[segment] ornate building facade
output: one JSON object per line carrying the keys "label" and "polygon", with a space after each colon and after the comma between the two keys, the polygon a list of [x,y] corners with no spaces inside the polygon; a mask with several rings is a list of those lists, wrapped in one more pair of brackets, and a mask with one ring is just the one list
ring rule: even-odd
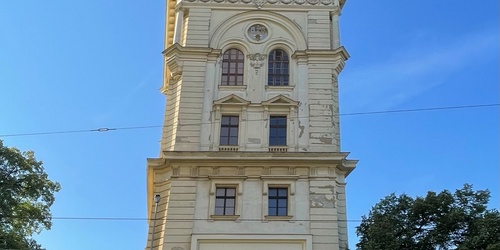
{"label": "ornate building facade", "polygon": [[165,44],[164,84],[161,90],[167,97],[160,157],[148,159],[147,178],[149,229],[146,249],[177,250],[222,250],[226,249],[253,250],[259,249],[316,250],[347,249],[345,180],[358,161],[346,159],[348,153],[340,152],[338,93],[338,76],[349,56],[340,44],[338,18],[346,0],[167,0]]}

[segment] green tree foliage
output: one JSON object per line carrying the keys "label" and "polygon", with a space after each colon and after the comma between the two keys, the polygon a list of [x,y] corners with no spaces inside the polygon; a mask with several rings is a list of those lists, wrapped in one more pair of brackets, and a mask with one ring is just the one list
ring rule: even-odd
{"label": "green tree foliage", "polygon": [[40,245],[35,242],[32,238],[33,233],[39,233],[44,229],[50,229],[51,225],[51,216],[50,207],[54,202],[55,199],[54,194],[60,190],[60,184],[49,180],[48,176],[45,172],[41,161],[36,161],[33,151],[22,152],[15,148],[5,147],[0,139],[0,249],[41,249]]}
{"label": "green tree foliage", "polygon": [[471,185],[467,184],[461,189],[457,190],[453,193],[447,190],[437,193],[429,191],[425,197],[412,198],[404,194],[397,197],[394,193],[379,201],[370,211],[368,216],[363,216],[361,224],[357,228],[356,232],[360,239],[357,248],[364,250],[395,250],[399,249],[418,250],[452,249],[463,250],[500,250],[500,214],[498,210],[488,210],[487,205],[491,193],[487,190],[474,191]]}

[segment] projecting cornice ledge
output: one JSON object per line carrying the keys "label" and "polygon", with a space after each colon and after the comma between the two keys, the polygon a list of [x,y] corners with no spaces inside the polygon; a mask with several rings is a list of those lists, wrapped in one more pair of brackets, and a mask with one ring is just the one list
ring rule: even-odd
{"label": "projecting cornice ledge", "polygon": [[340,57],[340,59],[344,61],[348,60],[350,56],[347,51],[342,45],[341,47],[331,50],[318,50],[314,49],[310,50],[299,50],[295,52],[292,56],[292,58],[302,59],[309,58],[325,58]]}
{"label": "projecting cornice ledge", "polygon": [[348,159],[344,160],[336,167],[340,170],[346,172],[345,176],[347,177],[355,168],[358,162],[358,160],[346,160]]}
{"label": "projecting cornice ledge", "polygon": [[180,44],[176,43],[170,46],[162,52],[163,55],[168,58],[172,56],[177,56],[179,55],[196,57],[197,56],[207,56],[211,57],[211,56],[215,57],[220,56],[221,52],[221,50],[220,49],[216,49],[200,47],[189,47],[181,46]]}
{"label": "projecting cornice ledge", "polygon": [[166,160],[164,164],[169,165],[173,164],[176,165],[209,165],[213,164],[218,165],[266,165],[270,164],[275,165],[301,166],[320,165],[343,165],[343,170],[350,172],[354,168],[357,161],[347,160],[348,153],[342,152],[289,152],[285,153],[265,152],[256,152],[234,151],[230,152],[208,151],[163,151],[163,158]]}

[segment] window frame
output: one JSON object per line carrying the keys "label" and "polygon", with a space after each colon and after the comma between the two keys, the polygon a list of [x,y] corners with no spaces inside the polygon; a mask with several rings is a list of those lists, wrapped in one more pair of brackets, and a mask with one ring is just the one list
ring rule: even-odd
{"label": "window frame", "polygon": [[[229,180],[215,176],[210,176],[209,174],[208,178],[210,179],[210,189],[209,196],[207,201],[208,209],[209,216],[211,220],[236,220],[239,218],[242,211],[242,207],[243,183],[244,178],[235,177],[236,180]],[[216,199],[216,194],[217,188],[234,188],[235,192],[234,215],[215,215]]]}
{"label": "window frame", "polygon": [[[237,192],[237,188],[234,186],[216,186],[215,193],[215,200],[214,207],[215,205],[214,215],[217,216],[233,216],[235,215]],[[222,207],[217,205],[219,199],[223,201],[223,203]],[[229,200],[233,200],[232,205],[232,206],[228,205],[227,202]],[[224,194],[223,195],[219,195],[219,190],[224,190]],[[228,190],[232,190],[233,191],[233,195],[228,195]],[[232,209],[232,213],[228,213],[225,209]],[[218,213],[218,208],[222,208],[222,213]]]}
{"label": "window frame", "polygon": [[[289,188],[287,187],[269,187],[268,190],[268,211],[267,215],[270,216],[288,216],[289,204],[288,202],[289,198]],[[284,209],[284,214],[282,213],[280,209]],[[284,201],[284,205],[283,203],[279,201]]]}
{"label": "window frame", "polygon": [[[240,119],[240,115],[234,114],[222,114],[221,117],[220,122],[219,141],[219,145],[222,146],[238,146],[239,144]],[[232,128],[236,128],[236,135],[231,134]],[[225,136],[223,133],[223,129],[227,127],[227,132]],[[236,138],[236,142],[235,143],[231,143],[231,138]],[[224,123],[225,118],[229,118],[229,120],[227,124]],[[236,124],[232,124],[231,122],[234,121],[232,118],[236,118]],[[227,143],[223,142],[223,137],[226,138],[227,136]]]}
{"label": "window frame", "polygon": [[[290,86],[290,57],[285,49],[277,48],[272,50],[268,53],[267,76],[267,86],[271,86],[282,87]],[[279,60],[275,59],[280,56]],[[276,73],[277,70],[280,73]],[[279,55],[276,53],[279,52]],[[282,72],[286,71],[286,73]]]}
{"label": "window frame", "polygon": [[[275,175],[267,175],[265,176],[261,176],[262,181],[263,179],[262,186],[263,193],[262,200],[262,206],[263,220],[292,220],[294,216],[296,208],[295,192],[296,190],[296,182],[300,176],[296,175],[282,176],[281,180],[277,180]],[[270,188],[288,188],[287,212],[287,216],[279,216],[269,215],[269,196],[268,198]]]}
{"label": "window frame", "polygon": [[[269,116],[269,124],[268,143],[269,147],[283,147],[288,146],[288,115],[276,114],[272,114],[270,115]],[[279,124],[279,120],[278,120],[278,124],[273,124],[273,118],[276,119],[284,119],[284,124]],[[282,144],[280,143],[279,139],[284,139],[284,143]],[[280,131],[285,133],[284,136],[280,136]],[[275,130],[275,132],[272,131]],[[275,143],[273,142],[276,141]]]}
{"label": "window frame", "polygon": [[[221,64],[221,77],[219,85],[224,86],[241,86],[245,85],[244,83],[245,77],[244,79],[245,73],[245,55],[242,50],[232,47],[234,48],[229,48],[222,53]],[[236,51],[236,58],[232,58],[231,52]],[[233,81],[231,81],[231,77],[235,77]],[[230,67],[233,63],[235,67]],[[233,68],[235,72],[231,72]],[[237,80],[241,77],[241,81]]]}

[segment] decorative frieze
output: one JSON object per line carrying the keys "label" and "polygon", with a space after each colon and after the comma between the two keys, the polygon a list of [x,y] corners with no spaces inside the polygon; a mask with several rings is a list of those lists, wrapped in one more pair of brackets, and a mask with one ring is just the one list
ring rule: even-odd
{"label": "decorative frieze", "polygon": [[256,5],[260,9],[264,4],[277,5],[281,4],[284,5],[316,5],[335,6],[335,7],[339,6],[338,0],[186,0],[184,1],[191,2],[216,3],[233,3],[252,4]]}

